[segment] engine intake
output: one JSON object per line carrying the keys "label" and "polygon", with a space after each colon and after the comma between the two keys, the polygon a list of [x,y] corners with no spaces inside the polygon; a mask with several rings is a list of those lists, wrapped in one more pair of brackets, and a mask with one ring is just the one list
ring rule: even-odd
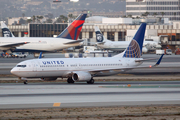
{"label": "engine intake", "polygon": [[81,72],[77,72],[72,75],[72,79],[75,81],[90,81],[92,76],[91,75],[89,72],[85,72],[79,71]]}

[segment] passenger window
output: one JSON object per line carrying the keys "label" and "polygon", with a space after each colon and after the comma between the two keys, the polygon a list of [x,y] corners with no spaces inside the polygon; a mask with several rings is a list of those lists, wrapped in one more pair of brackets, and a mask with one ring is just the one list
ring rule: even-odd
{"label": "passenger window", "polygon": [[17,67],[26,67],[26,65],[17,65]]}

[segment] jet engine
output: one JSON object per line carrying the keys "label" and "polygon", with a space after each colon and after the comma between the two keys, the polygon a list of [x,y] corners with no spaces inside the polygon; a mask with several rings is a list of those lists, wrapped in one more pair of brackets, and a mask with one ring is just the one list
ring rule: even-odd
{"label": "jet engine", "polygon": [[41,78],[41,80],[46,81],[54,81],[58,79],[56,78]]}
{"label": "jet engine", "polygon": [[92,76],[91,75],[90,73],[86,72],[79,71],[81,72],[76,72],[72,75],[72,79],[75,81],[90,81]]}
{"label": "jet engine", "polygon": [[143,47],[142,50],[143,53],[147,53],[148,51],[149,50],[145,47]]}

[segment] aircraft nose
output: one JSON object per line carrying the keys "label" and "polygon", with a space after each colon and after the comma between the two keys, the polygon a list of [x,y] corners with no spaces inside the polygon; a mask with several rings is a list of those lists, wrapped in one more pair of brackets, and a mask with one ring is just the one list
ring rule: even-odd
{"label": "aircraft nose", "polygon": [[18,71],[14,68],[10,71],[11,73],[11,74],[19,76],[17,75]]}
{"label": "aircraft nose", "polygon": [[14,68],[13,69],[12,68],[10,72],[12,73],[10,74],[14,74],[15,70],[14,72]]}

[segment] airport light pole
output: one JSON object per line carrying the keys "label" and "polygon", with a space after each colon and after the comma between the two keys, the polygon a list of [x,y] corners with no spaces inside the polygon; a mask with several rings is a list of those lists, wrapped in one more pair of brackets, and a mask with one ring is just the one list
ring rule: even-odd
{"label": "airport light pole", "polygon": [[58,3],[62,1],[55,0],[57,1],[53,1],[54,3]]}
{"label": "airport light pole", "polygon": [[[55,0],[57,1],[53,1],[53,3],[61,3],[61,1]],[[56,15],[57,7],[56,5],[55,15]],[[57,21],[55,20],[53,24]],[[56,17],[55,16],[55,18],[56,18]],[[57,19],[58,19],[58,18],[57,17]]]}
{"label": "airport light pole", "polygon": [[[55,0],[57,1],[53,1],[53,3],[61,3],[61,1]],[[56,13],[56,11],[58,10],[55,10],[55,15]],[[57,9],[57,5],[56,8]]]}

